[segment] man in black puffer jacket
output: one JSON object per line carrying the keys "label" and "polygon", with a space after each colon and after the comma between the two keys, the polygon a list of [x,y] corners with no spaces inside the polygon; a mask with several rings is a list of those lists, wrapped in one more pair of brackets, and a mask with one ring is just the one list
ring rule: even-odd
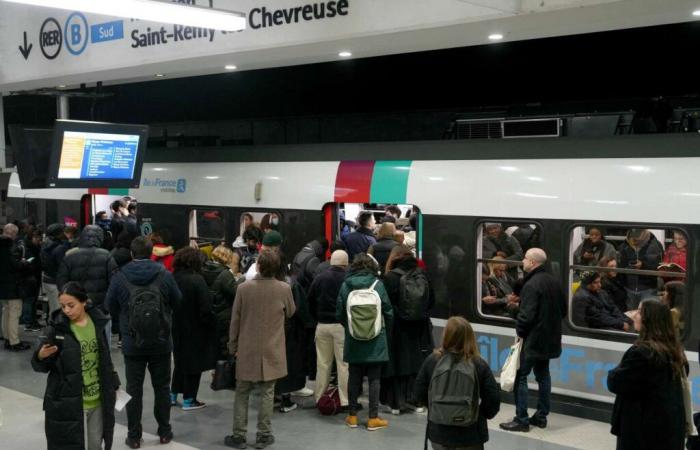
{"label": "man in black puffer jacket", "polygon": [[325,260],[325,256],[329,245],[327,239],[322,237],[306,244],[303,249],[296,254],[291,265],[291,271],[292,275],[307,292],[312,282],[317,268],[321,262]]}
{"label": "man in black puffer jacket", "polygon": [[98,225],[87,225],[79,237],[78,247],[67,251],[58,271],[57,280],[57,286],[59,290],[69,281],[76,281],[83,287],[95,306],[102,308],[111,276],[117,269],[117,264],[106,249],[101,248],[103,240],[103,231]]}
{"label": "man in black puffer jacket", "polygon": [[43,244],[40,251],[42,270],[42,283],[49,305],[49,314],[59,308],[58,293],[58,289],[56,285],[56,279],[60,265],[70,245],[64,233],[65,225],[58,223],[50,224],[46,231],[47,239]]}
{"label": "man in black puffer jacket", "polygon": [[[547,260],[546,254],[542,249],[533,248],[527,251],[523,260],[523,270],[527,273],[520,294],[520,306],[516,322],[516,333],[523,341],[520,359],[520,366],[517,372],[514,389],[516,409],[516,416],[511,422],[499,424],[501,428],[510,431],[529,431],[531,424],[545,429],[550,406],[551,384],[549,361],[561,355],[562,321],[566,314],[566,299],[560,282],[552,275],[546,272],[544,266]],[[538,400],[536,413],[530,418],[527,413],[528,392],[527,377],[532,370],[538,385]]]}

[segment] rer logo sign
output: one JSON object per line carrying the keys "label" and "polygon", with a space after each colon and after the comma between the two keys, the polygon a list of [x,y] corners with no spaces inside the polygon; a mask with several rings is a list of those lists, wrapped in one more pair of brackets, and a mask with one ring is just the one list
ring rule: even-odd
{"label": "rer logo sign", "polygon": [[39,38],[40,48],[43,55],[50,60],[55,59],[59,54],[61,50],[63,42],[63,37],[61,28],[57,20],[53,18],[47,18],[43,23],[40,29]]}
{"label": "rer logo sign", "polygon": [[64,27],[64,36],[66,44],[66,47],[72,55],[80,55],[85,49],[88,43],[90,32],[86,18],[81,12],[73,12],[68,18]]}

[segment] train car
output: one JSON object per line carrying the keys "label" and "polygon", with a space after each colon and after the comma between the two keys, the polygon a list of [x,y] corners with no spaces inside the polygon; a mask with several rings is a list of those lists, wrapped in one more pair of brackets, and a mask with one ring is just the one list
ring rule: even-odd
{"label": "train car", "polygon": [[[685,283],[688,295],[682,309],[682,337],[691,366],[694,402],[700,410],[700,371],[697,348],[700,331],[700,309],[694,309],[694,298],[699,295],[700,207],[700,135],[657,135],[588,139],[539,139],[310,145],[271,147],[149,150],[139,190],[22,190],[14,174],[10,181],[7,206],[18,219],[32,215],[41,224],[71,219],[83,224],[115,198],[128,194],[138,199],[138,217],[143,234],[167,228],[175,246],[186,245],[191,239],[232,243],[241,232],[242,214],[276,214],[280,219],[279,228],[285,239],[283,251],[291,256],[307,242],[323,234],[330,239],[338,237],[341,212],[394,204],[418,210],[417,253],[426,265],[437,298],[432,320],[437,333],[450,315],[461,314],[473,322],[482,354],[497,375],[515,335],[513,319],[483,307],[482,270],[491,261],[485,253],[486,224],[499,223],[511,238],[521,232],[530,238],[523,246],[541,246],[548,254],[548,267],[568,289],[569,313],[563,321],[563,354],[551,363],[555,407],[569,413],[608,414],[614,397],[606,390],[606,376],[635,338],[635,334],[621,330],[599,329],[575,321],[572,300],[582,268],[575,263],[574,255],[592,227],[604,230],[604,238],[619,249],[629,230],[648,230],[645,238],[658,241],[662,254],[681,235],[687,244],[687,260],[681,272],[669,276]],[[635,268],[622,267],[620,273],[662,280],[654,270],[635,272]],[[514,276],[523,276],[515,263],[508,266]]]}

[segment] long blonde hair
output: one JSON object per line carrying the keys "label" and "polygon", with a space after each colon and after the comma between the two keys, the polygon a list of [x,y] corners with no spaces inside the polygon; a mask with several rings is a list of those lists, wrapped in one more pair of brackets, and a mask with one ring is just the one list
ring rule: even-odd
{"label": "long blonde hair", "polygon": [[464,318],[460,316],[453,316],[448,319],[443,334],[441,347],[436,350],[436,353],[441,356],[448,354],[458,355],[467,360],[481,356],[478,348],[474,331],[470,323]]}

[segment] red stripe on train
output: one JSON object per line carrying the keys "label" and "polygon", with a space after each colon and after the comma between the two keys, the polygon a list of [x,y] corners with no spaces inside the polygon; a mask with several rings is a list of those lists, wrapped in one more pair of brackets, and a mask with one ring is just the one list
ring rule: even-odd
{"label": "red stripe on train", "polygon": [[370,191],[375,161],[342,161],[339,165],[336,178],[335,193],[335,202],[352,203],[368,203],[370,198]]}

